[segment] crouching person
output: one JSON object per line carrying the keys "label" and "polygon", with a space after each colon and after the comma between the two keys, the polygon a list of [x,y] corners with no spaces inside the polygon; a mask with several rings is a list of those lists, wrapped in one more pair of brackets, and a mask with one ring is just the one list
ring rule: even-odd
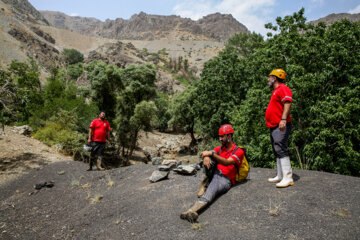
{"label": "crouching person", "polygon": [[204,165],[204,173],[198,194],[199,199],[190,209],[180,215],[181,219],[187,220],[190,222],[194,222],[197,220],[199,212],[214,200],[218,196],[227,192],[235,182],[237,172],[241,165],[244,155],[244,151],[233,142],[233,135],[234,131],[231,125],[227,124],[220,127],[219,132],[219,139],[222,145],[215,148],[211,151],[205,151],[200,154],[203,159]]}

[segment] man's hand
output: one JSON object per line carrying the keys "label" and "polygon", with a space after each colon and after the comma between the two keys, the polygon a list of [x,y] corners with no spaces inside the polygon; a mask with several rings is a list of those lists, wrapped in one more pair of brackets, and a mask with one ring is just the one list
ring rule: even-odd
{"label": "man's hand", "polygon": [[203,162],[205,167],[207,167],[209,169],[211,165],[211,161],[210,157],[204,157]]}
{"label": "man's hand", "polygon": [[286,120],[281,120],[279,124],[279,127],[280,131],[284,131],[286,128]]}
{"label": "man's hand", "polygon": [[91,143],[91,139],[89,137],[88,142],[89,143]]}
{"label": "man's hand", "polygon": [[212,155],[212,151],[203,151],[200,155],[202,158],[207,157],[211,157]]}

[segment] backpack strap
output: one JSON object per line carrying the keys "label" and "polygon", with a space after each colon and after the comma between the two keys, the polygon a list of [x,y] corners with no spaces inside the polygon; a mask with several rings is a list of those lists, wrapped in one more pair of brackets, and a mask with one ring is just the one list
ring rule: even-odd
{"label": "backpack strap", "polygon": [[[235,153],[239,148],[237,145],[236,147],[233,151],[232,155],[236,154]],[[236,164],[234,164],[237,170],[238,170],[238,165]]]}

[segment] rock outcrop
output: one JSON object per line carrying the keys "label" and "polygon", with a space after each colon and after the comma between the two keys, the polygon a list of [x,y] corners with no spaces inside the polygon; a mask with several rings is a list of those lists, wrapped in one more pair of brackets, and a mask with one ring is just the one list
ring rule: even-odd
{"label": "rock outcrop", "polygon": [[331,14],[327,16],[314,21],[312,21],[308,22],[316,25],[320,22],[324,22],[328,25],[333,23],[342,19],[347,19],[350,21],[355,22],[359,22],[360,20],[360,14],[355,14],[342,13],[338,14]]}
{"label": "rock outcrop", "polygon": [[120,18],[113,20],[108,19],[104,22],[93,18],[71,17],[59,12],[41,11],[43,15],[53,26],[67,29],[91,36],[99,36],[116,39],[145,40],[163,39],[184,40],[192,40],[197,39],[201,40],[208,39],[208,40],[225,41],[235,33],[244,32],[249,32],[248,29],[229,14],[223,14],[217,13],[208,15],[197,21],[194,21],[188,18],[183,18],[174,15],[168,16],[152,15],[141,12],[132,16],[128,21]]}

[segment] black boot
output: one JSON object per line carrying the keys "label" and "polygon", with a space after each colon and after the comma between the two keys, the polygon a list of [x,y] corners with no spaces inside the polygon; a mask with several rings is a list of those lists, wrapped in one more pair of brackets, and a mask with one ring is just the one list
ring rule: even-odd
{"label": "black boot", "polygon": [[94,163],[94,159],[92,158],[90,158],[89,165],[89,169],[86,170],[88,171],[92,171],[92,170]]}

